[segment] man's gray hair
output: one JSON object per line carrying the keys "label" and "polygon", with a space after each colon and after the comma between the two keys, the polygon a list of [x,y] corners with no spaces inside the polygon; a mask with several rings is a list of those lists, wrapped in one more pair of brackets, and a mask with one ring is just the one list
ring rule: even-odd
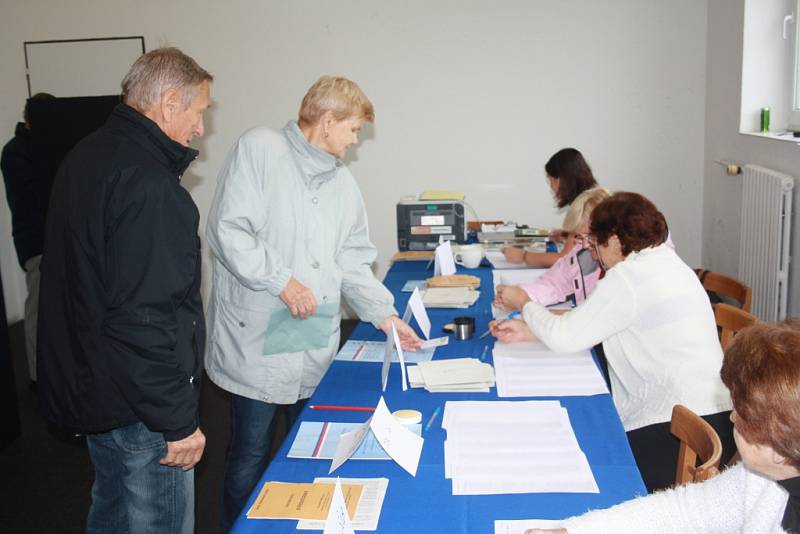
{"label": "man's gray hair", "polygon": [[134,63],[121,83],[124,103],[141,112],[148,111],[158,104],[163,94],[170,89],[177,89],[181,91],[183,105],[186,110],[198,93],[200,84],[205,81],[213,82],[213,76],[197,64],[195,60],[178,49],[173,47],[154,49],[139,57]]}

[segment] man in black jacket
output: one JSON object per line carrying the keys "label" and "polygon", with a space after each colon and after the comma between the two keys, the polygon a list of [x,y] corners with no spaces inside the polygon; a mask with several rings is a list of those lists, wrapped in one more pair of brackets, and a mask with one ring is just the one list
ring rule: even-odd
{"label": "man in black jacket", "polygon": [[41,284],[38,367],[41,407],[48,420],[69,431],[87,435],[87,444],[96,473],[86,532],[193,532],[193,467],[201,458],[206,440],[198,425],[198,401],[205,332],[200,290],[200,246],[197,234],[199,213],[190,195],[180,184],[180,177],[199,153],[188,146],[192,138],[204,134],[203,112],[209,107],[212,76],[192,59],[173,47],[151,51],[136,61],[122,82],[124,102],[115,109],[105,125],[77,144],[62,163],[54,184],[47,218]]}
{"label": "man in black jacket", "polygon": [[36,333],[39,287],[39,268],[43,245],[44,224],[43,199],[40,199],[35,185],[34,154],[29,113],[29,104],[31,100],[53,99],[53,95],[46,93],[37,93],[26,103],[23,114],[24,121],[17,124],[14,137],[3,147],[0,165],[4,179],[7,199],[12,217],[12,233],[19,264],[25,272],[26,284],[28,291],[24,305],[26,353],[31,384],[36,383]]}

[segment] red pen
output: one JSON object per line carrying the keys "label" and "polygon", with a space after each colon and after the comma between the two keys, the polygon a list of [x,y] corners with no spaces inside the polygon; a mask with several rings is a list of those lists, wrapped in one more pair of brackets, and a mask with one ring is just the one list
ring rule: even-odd
{"label": "red pen", "polygon": [[368,411],[372,412],[376,409],[371,407],[349,406],[321,405],[309,405],[309,408],[314,409],[321,410],[344,411]]}

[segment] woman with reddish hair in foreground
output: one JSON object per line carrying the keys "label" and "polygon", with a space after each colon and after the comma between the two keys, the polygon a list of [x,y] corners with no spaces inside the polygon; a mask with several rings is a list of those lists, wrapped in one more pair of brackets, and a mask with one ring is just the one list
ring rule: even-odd
{"label": "woman with reddish hair in foreground", "polygon": [[800,320],[791,319],[785,322],[757,324],[741,331],[726,352],[721,375],[732,396],[734,410],[730,416],[735,426],[733,434],[743,461],[706,482],[679,487],[623,503],[606,510],[595,511],[564,521],[565,529],[545,530],[528,530],[526,534],[610,532],[621,534],[646,532],[677,533],[697,532],[767,534],[800,531]]}

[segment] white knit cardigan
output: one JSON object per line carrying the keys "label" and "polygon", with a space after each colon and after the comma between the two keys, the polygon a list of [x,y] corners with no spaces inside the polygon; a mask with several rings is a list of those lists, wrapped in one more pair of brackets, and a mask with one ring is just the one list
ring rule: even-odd
{"label": "white knit cardigan", "polygon": [[777,483],[750,470],[741,462],[720,475],[702,483],[688,485],[662,491],[628,501],[604,510],[593,511],[567,520],[562,525],[571,534],[634,534],[648,533],[681,534],[701,533],[706,534],[740,533],[745,534],[767,534],[784,533],[781,524],[788,499],[788,492]]}

